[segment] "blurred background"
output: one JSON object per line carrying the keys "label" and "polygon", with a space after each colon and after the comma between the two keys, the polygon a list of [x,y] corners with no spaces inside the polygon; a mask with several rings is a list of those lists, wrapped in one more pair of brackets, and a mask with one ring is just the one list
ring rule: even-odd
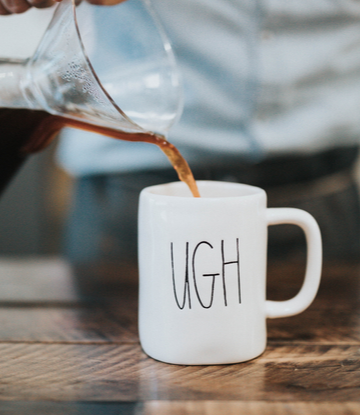
{"label": "blurred background", "polygon": [[[71,177],[58,167],[55,161],[55,154],[57,143],[56,140],[47,150],[30,157],[28,161],[6,191],[0,202],[0,255],[59,254],[62,249],[62,233],[67,211],[70,205],[72,185],[73,183]],[[6,40],[0,42],[0,57],[25,58],[30,57],[33,53],[52,16],[53,9],[39,10],[33,9],[25,14],[1,17],[0,38]],[[358,161],[355,173],[359,185],[360,165]]]}

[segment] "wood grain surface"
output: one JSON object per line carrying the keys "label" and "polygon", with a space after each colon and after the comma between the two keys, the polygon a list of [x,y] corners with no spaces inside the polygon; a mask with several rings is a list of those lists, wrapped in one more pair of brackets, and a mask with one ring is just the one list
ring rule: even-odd
{"label": "wood grain surface", "polygon": [[[360,414],[360,263],[334,262],[325,264],[321,286],[316,300],[303,314],[289,318],[268,320],[268,346],[263,355],[252,361],[239,364],[210,366],[181,366],[164,364],[148,357],[141,351],[137,329],[137,268],[128,264],[98,265],[73,268],[57,258],[35,258],[18,260],[0,259],[0,414],[53,414],[150,415],[281,414]],[[302,262],[269,263],[268,298],[274,300],[289,299],[301,286],[304,269]]]}

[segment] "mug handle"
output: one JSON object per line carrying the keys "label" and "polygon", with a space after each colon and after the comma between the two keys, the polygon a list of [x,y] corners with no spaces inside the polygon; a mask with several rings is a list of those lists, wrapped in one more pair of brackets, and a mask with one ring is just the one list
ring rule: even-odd
{"label": "mug handle", "polygon": [[305,234],[307,245],[307,262],[304,280],[303,284],[298,294],[290,300],[282,301],[266,301],[266,316],[269,318],[275,318],[291,316],[298,314],[305,310],[313,301],[317,293],[319,287],[321,274],[322,262],[322,246],[320,229],[315,219],[308,213],[300,209],[292,208],[268,208],[266,211],[267,222],[268,226],[280,224],[293,224],[302,228]]}

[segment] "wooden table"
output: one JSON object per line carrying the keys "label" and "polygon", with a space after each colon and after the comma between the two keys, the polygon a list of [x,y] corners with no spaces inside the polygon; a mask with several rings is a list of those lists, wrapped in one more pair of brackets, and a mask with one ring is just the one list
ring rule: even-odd
{"label": "wooden table", "polygon": [[[301,414],[360,414],[360,263],[334,262],[325,264],[320,291],[313,305],[299,316],[268,321],[268,347],[262,356],[252,361],[240,364],[213,366],[180,366],[164,364],[147,357],[140,348],[137,331],[137,274],[135,266],[93,266],[74,269],[58,258],[0,260],[0,414],[129,415],[192,414],[196,415]],[[269,299],[287,299],[298,290],[302,278],[304,266],[300,261],[269,263]],[[89,287],[88,281],[94,282],[86,293],[99,301],[90,303],[83,300],[84,286]],[[100,276],[105,284],[95,285]]]}

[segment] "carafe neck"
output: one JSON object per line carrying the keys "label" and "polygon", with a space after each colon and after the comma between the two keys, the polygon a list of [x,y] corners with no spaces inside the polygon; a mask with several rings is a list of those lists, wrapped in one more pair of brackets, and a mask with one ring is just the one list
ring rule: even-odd
{"label": "carafe neck", "polygon": [[41,109],[41,108],[34,98],[28,87],[29,84],[27,67],[29,60],[27,59],[23,60],[19,59],[0,59],[0,108],[16,108]]}

